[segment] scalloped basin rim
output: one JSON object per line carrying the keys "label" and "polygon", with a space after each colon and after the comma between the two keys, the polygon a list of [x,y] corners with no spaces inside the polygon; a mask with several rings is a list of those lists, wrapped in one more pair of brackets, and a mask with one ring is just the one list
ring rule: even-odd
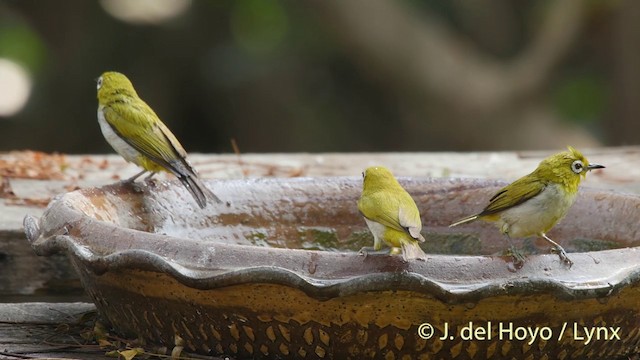
{"label": "scalloped basin rim", "polygon": [[[523,269],[514,272],[508,265],[508,258],[499,256],[430,255],[426,262],[416,261],[405,262],[398,256],[361,256],[356,253],[273,248],[222,243],[150,233],[124,228],[110,222],[93,219],[78,209],[88,203],[103,204],[110,201],[140,202],[142,196],[171,196],[182,191],[176,182],[164,182],[153,186],[143,185],[140,193],[118,184],[72,192],[52,201],[34,231],[34,219],[25,218],[25,230],[35,251],[42,256],[60,251],[68,253],[81,265],[97,274],[109,271],[143,270],[167,273],[186,286],[198,289],[210,289],[254,282],[274,283],[299,288],[312,297],[323,299],[370,291],[397,290],[410,290],[433,295],[447,302],[472,302],[489,296],[549,292],[560,298],[572,299],[609,296],[623,287],[640,282],[640,253],[638,247],[569,254],[575,265],[570,270],[561,264],[555,254],[529,255]],[[310,181],[297,179],[276,179],[267,181],[220,180],[210,182],[212,188],[223,198],[237,199],[239,186],[249,192],[265,184],[302,193],[310,201],[332,195],[334,202],[344,198],[350,201],[358,196],[359,180],[352,178],[313,178],[314,188],[304,193]],[[400,179],[412,185],[407,189],[412,193],[421,185],[425,194],[443,192],[440,187],[462,192],[480,187],[490,189],[500,186],[502,182],[461,179],[428,179]],[[589,201],[626,195],[602,191],[582,189]],[[109,242],[103,240],[108,237],[131,240],[130,249],[108,248]],[[230,208],[246,206],[241,198],[231,203]],[[216,208],[205,216],[211,216],[216,211],[222,212],[226,208]],[[106,246],[101,252],[91,248]],[[422,196],[418,203],[430,201]],[[634,195],[627,201],[639,201]],[[275,201],[272,196],[261,201]],[[260,198],[259,190],[252,196]],[[117,194],[117,199],[106,194]]]}

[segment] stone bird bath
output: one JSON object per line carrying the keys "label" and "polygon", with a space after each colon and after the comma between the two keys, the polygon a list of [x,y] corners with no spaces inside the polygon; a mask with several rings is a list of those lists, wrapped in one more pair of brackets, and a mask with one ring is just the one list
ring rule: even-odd
{"label": "stone bird bath", "polygon": [[[176,335],[181,336],[188,351],[209,355],[227,355],[237,359],[410,359],[565,358],[615,358],[640,351],[640,199],[635,196],[583,188],[570,213],[548,235],[564,246],[574,263],[570,269],[561,263],[545,242],[533,239],[515,242],[528,256],[523,268],[515,270],[509,257],[501,254],[508,244],[493,225],[479,222],[450,229],[449,222],[482,209],[488,199],[503,183],[492,181],[413,178],[398,179],[415,199],[422,215],[427,261],[404,262],[400,256],[378,255],[360,256],[357,249],[373,241],[355,205],[361,190],[361,178],[327,178],[256,179],[211,181],[207,184],[224,202],[200,210],[186,191],[175,182],[154,182],[131,185],[117,184],[71,192],[52,200],[42,218],[25,217],[25,233],[36,253],[45,256],[59,252],[66,253],[102,316],[121,334],[172,348]],[[586,331],[600,334],[587,342]]]}

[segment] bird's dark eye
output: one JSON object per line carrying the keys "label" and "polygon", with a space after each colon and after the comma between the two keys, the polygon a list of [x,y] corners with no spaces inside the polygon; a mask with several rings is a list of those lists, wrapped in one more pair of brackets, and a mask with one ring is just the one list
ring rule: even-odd
{"label": "bird's dark eye", "polygon": [[577,174],[580,174],[583,170],[584,166],[581,160],[576,160],[572,163],[571,167],[572,171]]}
{"label": "bird's dark eye", "polygon": [[365,175],[365,172],[362,172],[362,176],[364,179]]}
{"label": "bird's dark eye", "polygon": [[100,77],[99,79],[98,77],[97,84],[97,89],[99,90],[101,88],[103,81],[102,77]]}

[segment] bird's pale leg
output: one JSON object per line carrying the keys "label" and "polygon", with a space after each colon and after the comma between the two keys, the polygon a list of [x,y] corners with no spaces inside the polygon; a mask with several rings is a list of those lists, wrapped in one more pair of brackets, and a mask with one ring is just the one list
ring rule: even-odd
{"label": "bird's pale leg", "polygon": [[150,180],[157,172],[150,172],[150,174],[145,177],[144,180],[145,182]]}
{"label": "bird's pale leg", "polygon": [[133,183],[136,179],[148,171],[146,170],[142,170],[142,171],[129,178],[122,181],[122,182],[127,183]]}
{"label": "bird's pale leg", "polygon": [[564,248],[554,241],[548,237],[545,233],[541,233],[540,236],[542,237],[553,245],[552,252],[557,253],[562,261],[567,265],[570,267],[574,264],[573,263],[569,258]]}
{"label": "bird's pale leg", "polygon": [[379,238],[374,235],[374,246],[372,247],[363,247],[359,250],[359,254],[362,255],[366,258],[369,254],[374,255],[387,255],[391,253],[391,248],[386,249],[382,249],[382,242]]}
{"label": "bird's pale leg", "polygon": [[375,249],[375,247],[363,247],[358,251],[359,255],[363,255],[365,258],[369,255],[387,255],[391,254],[392,248],[379,249]]}
{"label": "bird's pale leg", "polygon": [[514,266],[519,269],[520,268],[524,265],[525,259],[524,255],[516,248],[508,232],[507,229],[502,229],[503,234],[506,236],[509,246],[507,253],[510,257],[511,256],[514,262]]}

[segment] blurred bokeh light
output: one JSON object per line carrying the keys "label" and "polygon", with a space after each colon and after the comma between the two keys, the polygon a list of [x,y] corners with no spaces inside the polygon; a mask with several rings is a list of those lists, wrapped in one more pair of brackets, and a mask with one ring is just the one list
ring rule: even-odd
{"label": "blurred bokeh light", "polygon": [[250,52],[258,54],[269,53],[282,43],[286,35],[288,25],[286,15],[281,3],[274,1],[252,0],[244,0],[236,3],[231,15],[231,26],[233,35],[235,39],[242,48]]}
{"label": "blurred bokeh light", "polygon": [[191,6],[191,0],[100,0],[100,3],[107,13],[122,21],[135,24],[159,24],[179,16],[185,12]]}
{"label": "blurred bokeh light", "polygon": [[26,104],[30,96],[32,87],[32,82],[30,76],[24,68],[11,60],[0,58],[0,117],[9,117],[14,115],[20,111]]}

